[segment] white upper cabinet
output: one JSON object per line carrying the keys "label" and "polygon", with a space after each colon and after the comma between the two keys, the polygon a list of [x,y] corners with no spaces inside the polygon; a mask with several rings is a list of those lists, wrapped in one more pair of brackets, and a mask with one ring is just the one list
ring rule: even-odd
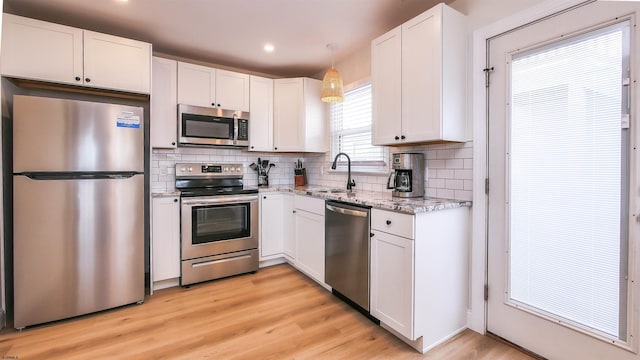
{"label": "white upper cabinet", "polygon": [[85,85],[99,88],[119,90],[126,90],[134,92],[150,93],[151,55],[151,44],[142,42],[84,30],[84,77]]}
{"label": "white upper cabinet", "polygon": [[141,93],[150,93],[151,65],[151,44],[32,19],[3,13],[1,71],[4,76],[122,91]]}
{"label": "white upper cabinet", "polygon": [[245,111],[246,112],[250,111],[250,75],[224,70],[217,69],[216,72],[216,101],[218,106],[225,109]]}
{"label": "white upper cabinet", "polygon": [[326,110],[325,104],[320,101],[321,81],[309,78],[292,78],[288,79],[274,79],[274,101],[273,150],[280,152],[328,152],[328,144]]}
{"label": "white upper cabinet", "polygon": [[175,148],[177,141],[177,61],[157,57],[153,57],[152,68],[152,84],[150,118],[150,135],[152,148]]}
{"label": "white upper cabinet", "polygon": [[373,119],[372,126],[372,144],[389,144],[396,143],[395,137],[399,137],[402,132],[401,115],[402,110],[401,95],[401,27],[397,27],[384,35],[372,41],[372,57],[371,61],[372,71],[372,99],[373,97],[372,108]]}
{"label": "white upper cabinet", "polygon": [[188,63],[178,62],[178,103],[192,105],[207,107],[216,107],[230,110],[249,111],[249,75]]}
{"label": "white upper cabinet", "polygon": [[417,143],[435,141],[465,141],[466,69],[465,65],[466,53],[465,20],[464,16],[446,5],[439,4],[391,31],[372,41],[373,122],[373,143],[377,145],[396,145],[404,143]]}
{"label": "white upper cabinet", "polygon": [[273,151],[273,92],[274,80],[255,76],[250,76],[250,114],[249,137],[249,151]]}
{"label": "white upper cabinet", "polygon": [[215,79],[216,71],[214,68],[182,62],[178,62],[178,103],[192,105],[207,107],[216,107],[215,99],[216,95]]}

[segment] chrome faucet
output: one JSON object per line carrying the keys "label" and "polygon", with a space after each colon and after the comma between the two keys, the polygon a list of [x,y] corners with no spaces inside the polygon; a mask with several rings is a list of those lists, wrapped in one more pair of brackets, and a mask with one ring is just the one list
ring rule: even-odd
{"label": "chrome faucet", "polygon": [[348,192],[352,192],[352,188],[356,186],[355,180],[351,179],[351,162],[350,157],[345,153],[341,152],[336,155],[336,156],[331,166],[331,169],[335,170],[336,168],[337,159],[342,155],[343,155],[347,158],[348,166],[348,174],[347,183],[346,187]]}

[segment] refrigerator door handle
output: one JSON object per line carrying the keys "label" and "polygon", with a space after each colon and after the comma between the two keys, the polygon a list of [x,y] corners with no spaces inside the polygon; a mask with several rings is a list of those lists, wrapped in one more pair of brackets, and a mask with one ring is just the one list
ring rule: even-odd
{"label": "refrigerator door handle", "polygon": [[19,176],[24,176],[32,180],[81,180],[104,179],[127,179],[142,173],[136,172],[111,172],[107,173],[93,172],[72,172],[64,173],[42,172],[22,172],[13,174]]}

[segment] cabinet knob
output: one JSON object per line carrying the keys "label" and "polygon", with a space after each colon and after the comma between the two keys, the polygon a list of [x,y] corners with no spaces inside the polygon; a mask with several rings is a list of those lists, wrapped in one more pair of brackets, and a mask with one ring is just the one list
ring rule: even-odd
{"label": "cabinet knob", "polygon": [[254,149],[254,146],[252,146],[249,148]]}
{"label": "cabinet knob", "polygon": [[402,140],[406,139],[406,138],[403,134],[401,137]]}
{"label": "cabinet knob", "polygon": [[263,195],[263,199],[266,199],[268,197],[264,196]]}
{"label": "cabinet knob", "polygon": [[211,106],[215,107],[217,105],[215,103],[211,103]]}
{"label": "cabinet knob", "polygon": [[85,82],[89,83],[91,81],[90,78],[85,78]]}
{"label": "cabinet knob", "polygon": [[374,237],[375,235],[375,233],[370,233],[370,237]]}
{"label": "cabinet knob", "polygon": [[221,107],[221,105],[219,104],[217,104],[217,107]]}
{"label": "cabinet knob", "polygon": [[75,79],[77,81],[81,81],[81,77],[76,76]]}
{"label": "cabinet knob", "polygon": [[175,199],[172,201],[177,202],[178,202],[178,199]]}
{"label": "cabinet knob", "polygon": [[399,137],[397,136],[395,136],[395,140],[399,140]]}
{"label": "cabinet knob", "polygon": [[386,224],[389,225],[391,225],[392,221],[391,223],[391,220],[386,220]]}
{"label": "cabinet knob", "polygon": [[294,210],[291,212],[295,214],[296,212],[296,210]]}
{"label": "cabinet knob", "polygon": [[174,146],[177,144],[174,142],[172,142],[171,145]]}
{"label": "cabinet knob", "polygon": [[276,147],[273,149],[278,150],[278,148]]}

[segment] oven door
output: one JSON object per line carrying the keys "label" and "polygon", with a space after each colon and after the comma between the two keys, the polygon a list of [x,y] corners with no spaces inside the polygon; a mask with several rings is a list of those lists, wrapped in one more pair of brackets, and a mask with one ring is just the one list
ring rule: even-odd
{"label": "oven door", "polygon": [[181,198],[182,258],[184,260],[258,248],[258,195],[229,195],[223,196]]}

